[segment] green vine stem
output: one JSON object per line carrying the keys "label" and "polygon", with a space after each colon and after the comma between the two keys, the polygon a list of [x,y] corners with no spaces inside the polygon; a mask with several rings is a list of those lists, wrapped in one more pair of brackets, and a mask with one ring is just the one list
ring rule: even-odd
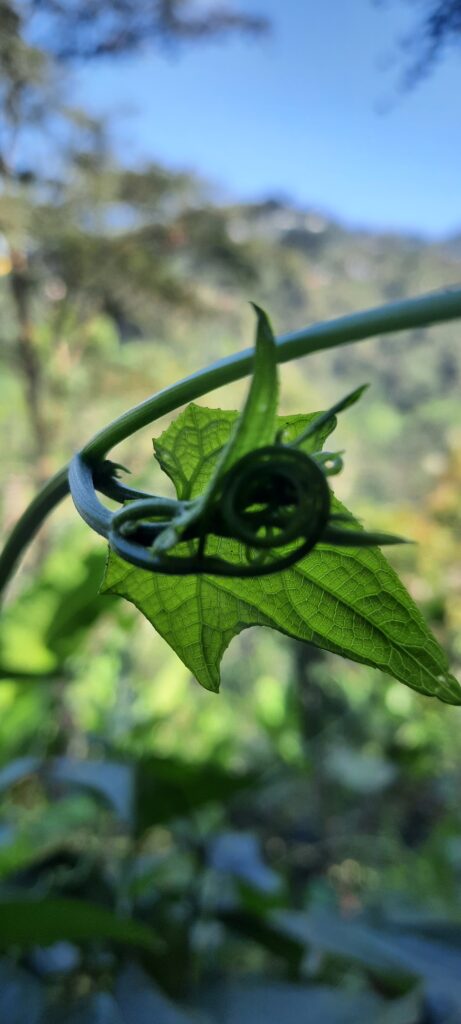
{"label": "green vine stem", "polygon": [[[322,350],[367,339],[374,336],[446,322],[461,317],[461,288],[406,300],[317,324],[295,333],[283,336],[277,340],[277,363],[283,363]],[[220,361],[166,388],[123,414],[100,431],[80,451],[87,465],[94,465],[102,460],[111,449],[146,425],[188,403],[222,386],[237,381],[250,373],[253,366],[253,350],[248,349]],[[23,553],[51,511],[69,492],[68,473],[69,467],[65,466],[46,484],[29,505],[11,532],[0,556],[0,593],[3,591]]]}

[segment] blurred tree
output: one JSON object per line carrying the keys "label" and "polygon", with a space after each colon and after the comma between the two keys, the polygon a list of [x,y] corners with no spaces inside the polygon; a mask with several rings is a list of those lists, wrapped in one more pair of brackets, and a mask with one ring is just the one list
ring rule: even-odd
{"label": "blurred tree", "polygon": [[442,59],[448,49],[461,43],[461,0],[415,0],[421,12],[413,30],[403,38],[403,48],[409,60],[403,78],[404,88],[411,88],[432,72],[438,61]]}
{"label": "blurred tree", "polygon": [[103,55],[124,53],[152,41],[161,44],[168,44],[220,35],[234,30],[257,33],[267,28],[267,20],[261,16],[240,14],[232,5],[211,3],[204,5],[196,0],[117,0],[79,0],[71,4],[64,0],[36,0],[32,4],[33,28],[39,32],[46,48],[59,60],[88,59]]}
{"label": "blurred tree", "polygon": [[180,272],[178,253],[190,242],[195,251],[213,238],[213,258],[241,274],[243,262],[216,215],[204,212],[203,241],[192,225],[174,226],[185,205],[197,204],[199,190],[192,178],[150,167],[138,173],[118,168],[111,157],[104,126],[66,102],[64,65],[77,60],[120,55],[148,43],[168,44],[220,35],[233,30],[257,32],[265,28],[265,19],[238,14],[229,7],[213,4],[208,10],[190,0],[79,0],[71,4],[57,0],[0,0],[0,272],[7,281],[13,337],[5,338],[23,382],[37,476],[48,474],[42,462],[48,441],[44,409],[44,365],[51,353],[41,351],[37,328],[37,307],[49,306],[52,342],[99,312],[111,317],[121,338],[141,332],[147,305],[156,301],[195,308],[196,303]]}

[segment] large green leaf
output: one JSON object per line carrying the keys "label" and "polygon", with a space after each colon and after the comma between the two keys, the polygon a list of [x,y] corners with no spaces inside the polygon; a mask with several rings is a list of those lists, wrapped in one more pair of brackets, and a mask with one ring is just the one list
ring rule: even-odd
{"label": "large green leaf", "polygon": [[291,939],[312,948],[349,960],[355,961],[371,969],[392,975],[401,974],[420,978],[433,990],[448,994],[455,1000],[458,1011],[461,1004],[461,990],[459,949],[439,940],[433,941],[414,934],[370,923],[365,916],[346,918],[326,909],[315,908],[309,912],[285,911],[274,911],[269,918],[269,924]]}
{"label": "large green leaf", "polygon": [[[268,626],[332,652],[383,670],[416,690],[451,704],[461,704],[461,687],[448,670],[447,659],[400,580],[378,548],[340,548],[323,543],[289,569],[263,577],[247,578],[201,576],[170,576],[151,573],[131,566],[110,552],[102,592],[124,596],[142,611],[206,689],[219,690],[221,658],[234,635],[253,625]],[[155,443],[156,459],[174,482],[180,499],[194,498],[205,489],[238,414],[234,412],[208,409],[191,404]],[[245,556],[238,542],[226,537],[208,541],[207,552],[241,563]],[[278,417],[277,424],[287,443],[299,435],[317,414],[302,416]],[[319,450],[335,423],[333,418],[301,445],[306,452]],[[334,503],[335,511],[345,511],[338,501]]]}
{"label": "large green leaf", "polygon": [[50,899],[38,900],[25,898],[20,900],[9,900],[0,902],[0,947],[4,949],[11,946],[26,947],[34,945],[47,945],[63,939],[78,942],[97,939],[105,939],[128,945],[133,945],[152,950],[159,949],[159,941],[149,928],[129,918],[123,918],[102,907],[86,902],[69,899]]}
{"label": "large green leaf", "polygon": [[13,946],[48,945],[61,939],[68,939],[72,942],[83,942],[93,939],[108,939],[128,945],[141,946],[145,949],[158,949],[161,944],[159,940],[150,929],[129,918],[122,918],[104,907],[74,899],[45,899],[41,900],[24,898],[24,899],[5,900],[0,903],[0,947],[4,949]]}

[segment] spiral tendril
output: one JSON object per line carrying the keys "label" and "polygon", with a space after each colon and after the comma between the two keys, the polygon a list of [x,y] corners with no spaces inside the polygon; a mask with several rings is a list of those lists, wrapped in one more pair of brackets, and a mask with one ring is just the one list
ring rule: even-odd
{"label": "spiral tendril", "polygon": [[[152,495],[124,486],[117,478],[120,467],[106,460],[92,465],[80,454],[75,456],[70,466],[69,482],[75,505],[86,522],[97,532],[106,537],[112,550],[127,562],[153,572],[176,575],[201,574],[241,577],[255,577],[281,571],[301,560],[320,542],[348,547],[400,542],[400,538],[357,530],[353,518],[331,511],[331,496],[327,476],[343,467],[340,453],[316,453],[310,456],[294,445],[284,445],[279,440],[275,444],[257,448],[242,457],[224,473],[209,504],[200,499],[185,501]],[[116,511],[109,510],[99,499],[97,490],[124,505]],[[235,541],[231,550],[226,544],[230,540]]]}
{"label": "spiral tendril", "polygon": [[300,451],[276,445],[262,448],[250,453],[237,462],[224,479],[221,503],[221,511],[224,522],[234,537],[257,549],[270,549],[283,547],[300,540],[315,545],[327,523],[330,509],[330,492],[323,473],[314,460]]}
{"label": "spiral tendril", "polygon": [[[70,478],[72,494],[78,509],[89,524],[106,536],[112,549],[126,561],[152,571],[173,574],[193,574],[206,572],[214,575],[245,576],[264,575],[288,567],[306,555],[322,537],[330,516],[330,493],[325,474],[315,459],[296,449],[277,444],[254,450],[243,457],[221,478],[219,491],[211,506],[195,517],[180,535],[176,533],[178,524],[199,502],[187,502],[151,495],[125,488],[116,480],[116,465],[106,463],[102,473],[99,465],[92,467],[79,455],[74,458]],[[132,499],[114,512],[109,511],[98,499],[97,489],[116,500]],[[224,542],[231,539],[239,543],[242,561],[235,563],[235,547],[229,557],[224,557],[226,549]],[[213,547],[212,553],[206,553],[206,546]]]}

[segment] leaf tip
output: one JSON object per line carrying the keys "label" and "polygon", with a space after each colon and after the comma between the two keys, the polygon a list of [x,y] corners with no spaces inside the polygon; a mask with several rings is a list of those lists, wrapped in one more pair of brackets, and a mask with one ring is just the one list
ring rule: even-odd
{"label": "leaf tip", "polygon": [[273,343],[275,341],[274,334],[268,314],[256,303],[250,300],[250,304],[253,308],[257,317],[257,326],[258,334],[263,333],[265,337],[270,339]]}
{"label": "leaf tip", "polygon": [[265,311],[256,303],[251,300],[250,299],[250,304],[253,308],[259,320],[261,318],[267,320],[268,320],[268,317]]}
{"label": "leaf tip", "polygon": [[199,685],[208,692],[216,695],[220,695],[220,687],[221,681],[219,673],[215,676],[213,672],[212,676],[211,674],[202,675],[195,672],[194,676]]}
{"label": "leaf tip", "polygon": [[357,388],[348,396],[347,405],[349,406],[355,404],[370,387],[370,383],[366,382]]}
{"label": "leaf tip", "polygon": [[454,706],[461,706],[461,685],[455,676],[450,673],[441,673],[436,678],[438,686],[435,690],[435,696],[444,703]]}

